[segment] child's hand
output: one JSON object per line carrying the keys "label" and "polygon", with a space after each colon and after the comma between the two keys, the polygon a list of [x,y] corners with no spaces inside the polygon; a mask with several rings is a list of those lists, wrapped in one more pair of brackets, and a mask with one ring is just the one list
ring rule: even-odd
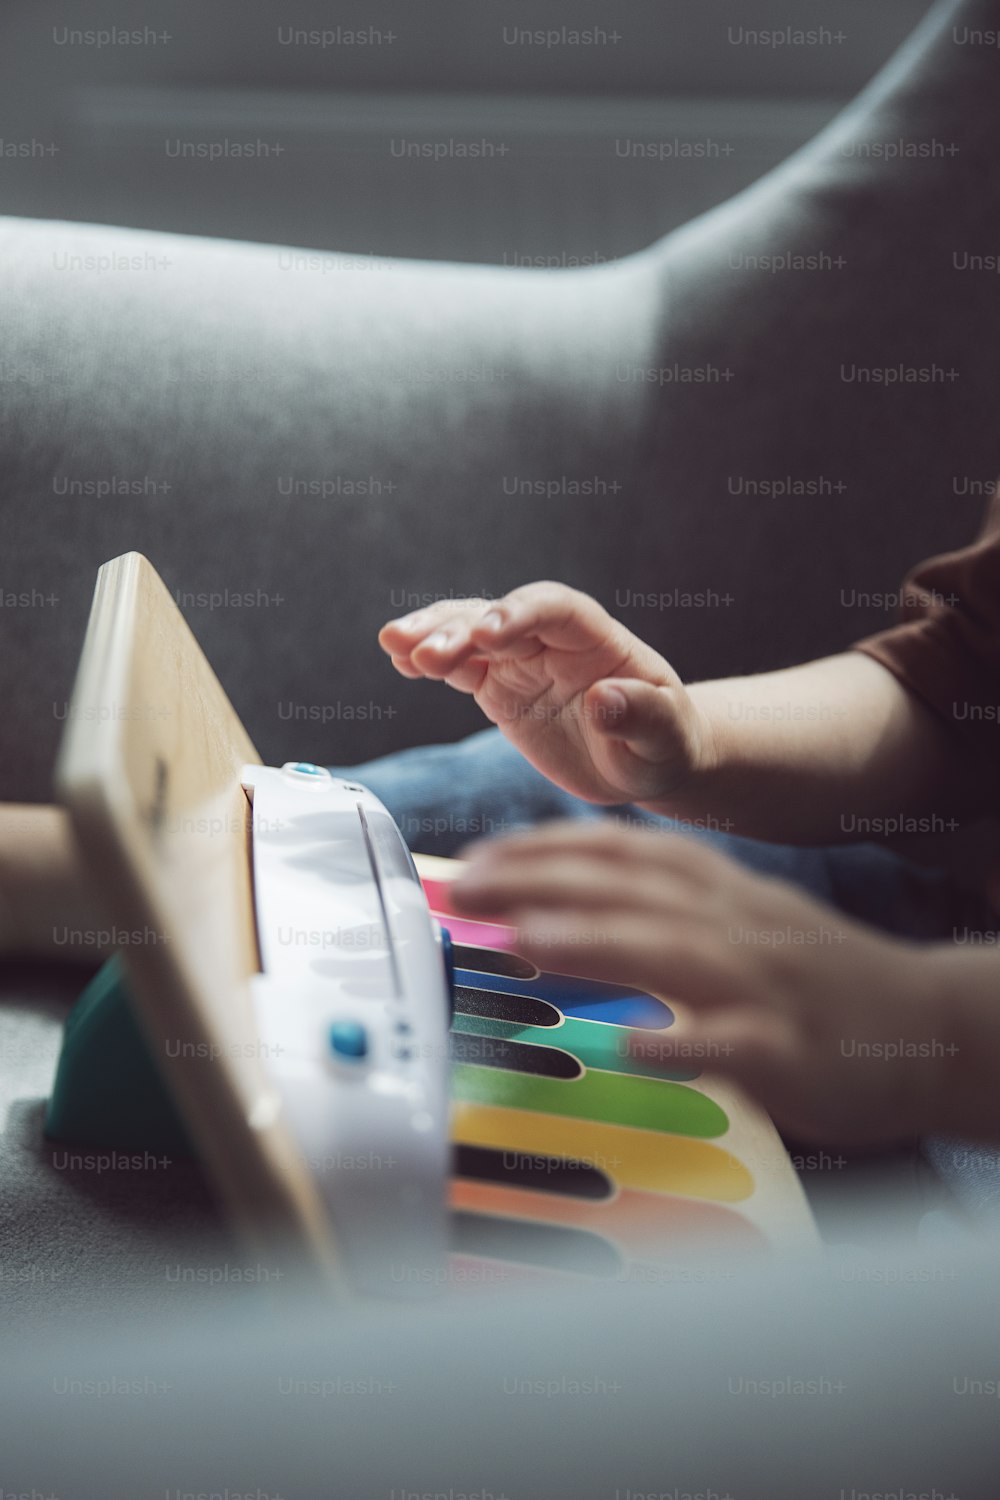
{"label": "child's hand", "polygon": [[604,804],[659,800],[680,789],[695,772],[709,768],[715,760],[711,726],[666,661],[610,616],[590,597],[559,583],[541,582],[518,588],[497,602],[480,599],[443,601],[383,627],[379,641],[403,676],[439,679],[472,696],[486,715],[536,768],[561,787],[592,802]]}
{"label": "child's hand", "polygon": [[684,836],[590,824],[554,823],[532,833],[476,844],[469,869],[451,888],[459,912],[492,916],[518,926],[519,950],[542,967],[635,986],[682,1007],[668,1031],[635,1033],[634,1049],[647,1060],[700,1059],[705,1071],[728,1074],[744,1085],[783,1127],[802,1138],[849,1146],[897,1141],[943,1125],[949,1118],[959,1079],[975,1060],[959,1058],[952,1005],[940,1004],[934,950],[881,937],[808,899],[783,882],[751,874],[720,854]]}

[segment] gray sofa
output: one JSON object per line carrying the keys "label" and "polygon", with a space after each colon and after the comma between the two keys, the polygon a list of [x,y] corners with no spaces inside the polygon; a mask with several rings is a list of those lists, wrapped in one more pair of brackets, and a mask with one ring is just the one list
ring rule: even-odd
{"label": "gray sofa", "polygon": [[[999,52],[955,42],[955,26],[996,27],[1000,6],[991,0],[945,0],[868,92],[810,146],[740,197],[637,255],[598,270],[535,272],[359,258],[70,223],[0,220],[0,532],[3,538],[0,752],[5,800],[45,800],[96,569],[105,558],[134,547],[149,555],[178,599],[264,758],[350,761],[408,744],[454,738],[479,724],[474,709],[447,691],[395,678],[374,644],[378,624],[426,596],[502,590],[535,577],[557,577],[592,592],[692,677],[765,668],[836,649],[892,618],[888,599],[908,564],[973,535],[988,482],[1000,472],[998,279],[958,267],[955,257],[1000,251]],[[8,969],[0,1008],[4,1297],[36,1317],[142,1299],[172,1261],[231,1254],[193,1166],[111,1180],[59,1172],[39,1138],[61,1019],[81,975]],[[861,384],[844,371],[938,369],[928,383]],[[813,269],[774,270],[773,257],[819,257]],[[889,142],[942,146],[887,160]]]}

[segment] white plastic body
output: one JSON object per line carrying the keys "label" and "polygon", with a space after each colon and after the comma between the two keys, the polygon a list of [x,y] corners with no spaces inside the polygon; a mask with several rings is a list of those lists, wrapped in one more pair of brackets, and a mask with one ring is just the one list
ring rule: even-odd
{"label": "white plastic body", "polygon": [[[408,850],[390,815],[373,793],[326,773],[306,774],[292,767],[246,766],[241,778],[254,807],[252,858],[261,971],[252,984],[262,1059],[331,1218],[349,1276],[357,1285],[384,1293],[418,1291],[438,1282],[445,1255],[450,1154],[448,1110],[448,1039],[450,1004],[440,928],[433,919]],[[332,1028],[363,1026],[368,1050],[360,1057],[339,1055],[331,1044]]]}

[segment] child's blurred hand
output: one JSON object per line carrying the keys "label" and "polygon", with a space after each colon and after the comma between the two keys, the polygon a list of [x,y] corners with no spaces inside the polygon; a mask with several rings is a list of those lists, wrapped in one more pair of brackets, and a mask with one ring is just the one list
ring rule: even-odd
{"label": "child's blurred hand", "polygon": [[890,939],[842,918],[778,880],[757,876],[687,836],[589,823],[552,823],[537,831],[473,846],[470,868],[451,888],[458,912],[508,921],[519,929],[518,949],[541,967],[634,986],[680,1006],[676,1023],[665,1032],[636,1032],[633,1050],[648,1061],[701,1060],[705,1071],[729,1075],[745,1086],[784,1128],[805,1139],[843,1145],[894,1142],[946,1125],[970,1059],[959,1057],[952,1004],[941,1003],[938,950]]}
{"label": "child's blurred hand", "polygon": [[564,789],[590,801],[610,805],[632,801],[658,801],[681,789],[695,773],[712,768],[715,754],[711,725],[666,661],[614,619],[592,598],[557,582],[538,582],[518,588],[500,600],[445,600],[384,626],[378,639],[402,676],[438,679],[472,696],[486,715],[538,770]]}

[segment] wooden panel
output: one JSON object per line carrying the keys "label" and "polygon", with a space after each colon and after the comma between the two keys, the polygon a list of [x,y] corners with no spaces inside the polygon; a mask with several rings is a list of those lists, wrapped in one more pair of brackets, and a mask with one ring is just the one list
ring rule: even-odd
{"label": "wooden panel", "polygon": [[158,1063],[169,1061],[169,1084],[219,1191],[238,1226],[263,1253],[294,1257],[335,1277],[337,1264],[330,1223],[262,1067],[248,981],[258,967],[249,853],[250,805],[239,780],[242,765],[260,762],[254,746],[168,591],[144,556],[130,552],[101,567],[56,776],[58,795],[69,808],[81,850],[112,925],[145,932],[143,943],[127,944],[122,953],[134,999]]}

